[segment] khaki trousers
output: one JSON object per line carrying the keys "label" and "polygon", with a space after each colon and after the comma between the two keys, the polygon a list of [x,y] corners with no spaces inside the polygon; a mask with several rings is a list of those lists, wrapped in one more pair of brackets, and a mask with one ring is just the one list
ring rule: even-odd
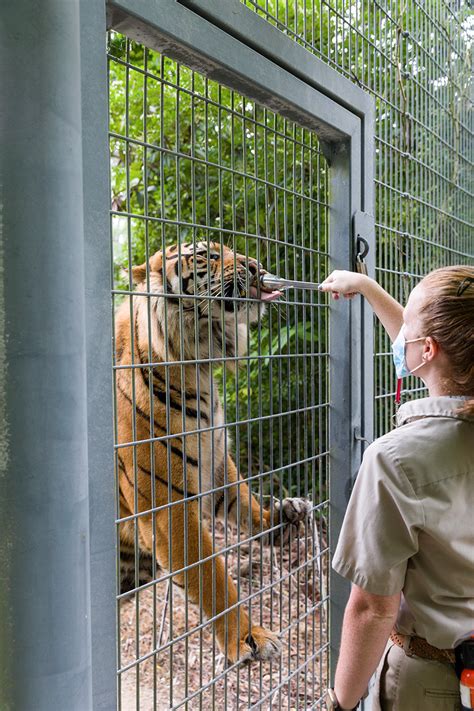
{"label": "khaki trousers", "polygon": [[402,649],[389,640],[376,673],[365,708],[371,711],[460,711],[461,707],[460,702],[459,681],[452,666],[446,663],[422,659],[418,657],[408,657]]}

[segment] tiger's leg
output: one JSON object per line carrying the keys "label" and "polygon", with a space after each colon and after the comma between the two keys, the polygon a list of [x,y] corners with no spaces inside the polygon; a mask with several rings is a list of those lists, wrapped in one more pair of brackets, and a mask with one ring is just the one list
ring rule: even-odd
{"label": "tiger's leg", "polygon": [[[214,624],[220,648],[230,662],[255,659],[268,660],[280,653],[280,645],[277,635],[271,631],[258,626],[250,627],[248,615],[241,607],[237,606],[238,599],[237,590],[231,578],[226,575],[223,561],[220,556],[211,557],[214,553],[210,534],[199,522],[197,501],[193,501],[186,504],[175,505],[169,510],[162,510],[156,513],[156,555],[161,566],[175,573],[172,577],[173,582],[182,588],[186,588],[190,600],[201,607],[209,619],[218,616]],[[147,517],[140,520],[142,538],[151,544],[151,520]],[[171,562],[169,558],[170,528],[172,541]]]}
{"label": "tiger's leg", "polygon": [[300,523],[310,519],[312,506],[309,500],[302,498],[286,498],[281,501],[275,498],[271,509],[265,509],[257,498],[252,494],[246,481],[239,476],[235,464],[230,456],[228,456],[226,483],[231,485],[216,493],[214,501],[214,512],[217,518],[225,518],[225,512],[227,511],[228,520],[244,526],[247,531],[251,531],[253,535],[274,528],[274,538],[282,537],[286,539],[291,528],[298,533]]}
{"label": "tiger's leg", "polygon": [[[140,586],[149,582],[154,579],[156,572],[153,568],[153,559],[151,554],[141,546],[139,544],[137,551],[133,523],[130,518],[131,512],[122,494],[120,497],[120,515],[121,519],[128,519],[120,524],[120,594],[133,590],[138,585]],[[138,565],[138,580],[137,577],[137,563]]]}

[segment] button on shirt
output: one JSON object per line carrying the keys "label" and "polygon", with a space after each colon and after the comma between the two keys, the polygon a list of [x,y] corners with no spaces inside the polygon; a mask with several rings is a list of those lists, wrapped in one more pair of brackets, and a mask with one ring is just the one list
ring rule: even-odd
{"label": "button on shirt", "polygon": [[366,450],[346,513],[332,565],[337,572],[368,592],[381,595],[391,595],[404,591],[396,628],[400,633],[418,635],[439,648],[450,648],[474,630],[474,416],[461,414],[456,411],[466,403],[466,398],[444,396],[424,398],[404,404],[397,413],[397,428],[377,440]]}

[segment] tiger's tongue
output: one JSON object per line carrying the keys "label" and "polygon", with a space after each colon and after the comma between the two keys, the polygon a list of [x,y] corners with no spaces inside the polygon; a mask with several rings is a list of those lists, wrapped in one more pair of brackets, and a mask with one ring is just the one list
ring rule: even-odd
{"label": "tiger's tongue", "polygon": [[276,299],[282,295],[282,292],[281,292],[277,290],[271,292],[267,292],[261,291],[260,296],[261,300],[266,301],[271,301]]}
{"label": "tiger's tongue", "polygon": [[271,301],[276,299],[282,295],[281,291],[276,290],[269,292],[264,291],[260,289],[260,296],[257,290],[254,286],[250,286],[249,295],[253,298],[259,298],[263,301]]}

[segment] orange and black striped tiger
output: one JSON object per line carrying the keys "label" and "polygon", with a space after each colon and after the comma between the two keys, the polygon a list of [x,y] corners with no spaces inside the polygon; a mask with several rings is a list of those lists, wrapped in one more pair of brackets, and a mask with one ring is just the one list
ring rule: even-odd
{"label": "orange and black striped tiger", "polygon": [[[200,606],[208,618],[216,616],[215,627],[219,645],[229,660],[269,659],[280,652],[278,636],[268,629],[250,625],[248,615],[238,605],[237,590],[220,557],[213,556],[212,537],[200,512],[223,517],[252,532],[296,530],[300,522],[310,516],[310,502],[304,499],[287,499],[275,502],[272,513],[261,506],[238,475],[234,461],[227,452],[223,410],[210,364],[244,355],[247,342],[247,325],[256,322],[264,310],[264,302],[279,297],[279,292],[266,292],[256,285],[259,273],[264,271],[257,261],[239,255],[216,243],[197,243],[168,247],[163,264],[163,252],[157,252],[143,265],[132,268],[137,289],[131,305],[129,299],[116,311],[116,365],[123,366],[134,364],[133,368],[117,368],[116,383],[119,445],[133,444],[118,447],[118,458],[121,519],[120,532],[122,590],[135,587],[133,514],[141,514],[137,518],[141,563],[140,578],[148,567],[150,578],[153,544],[158,565],[173,573],[172,582],[182,588],[186,585],[189,599]],[[155,537],[153,529],[151,510],[155,510]]]}

